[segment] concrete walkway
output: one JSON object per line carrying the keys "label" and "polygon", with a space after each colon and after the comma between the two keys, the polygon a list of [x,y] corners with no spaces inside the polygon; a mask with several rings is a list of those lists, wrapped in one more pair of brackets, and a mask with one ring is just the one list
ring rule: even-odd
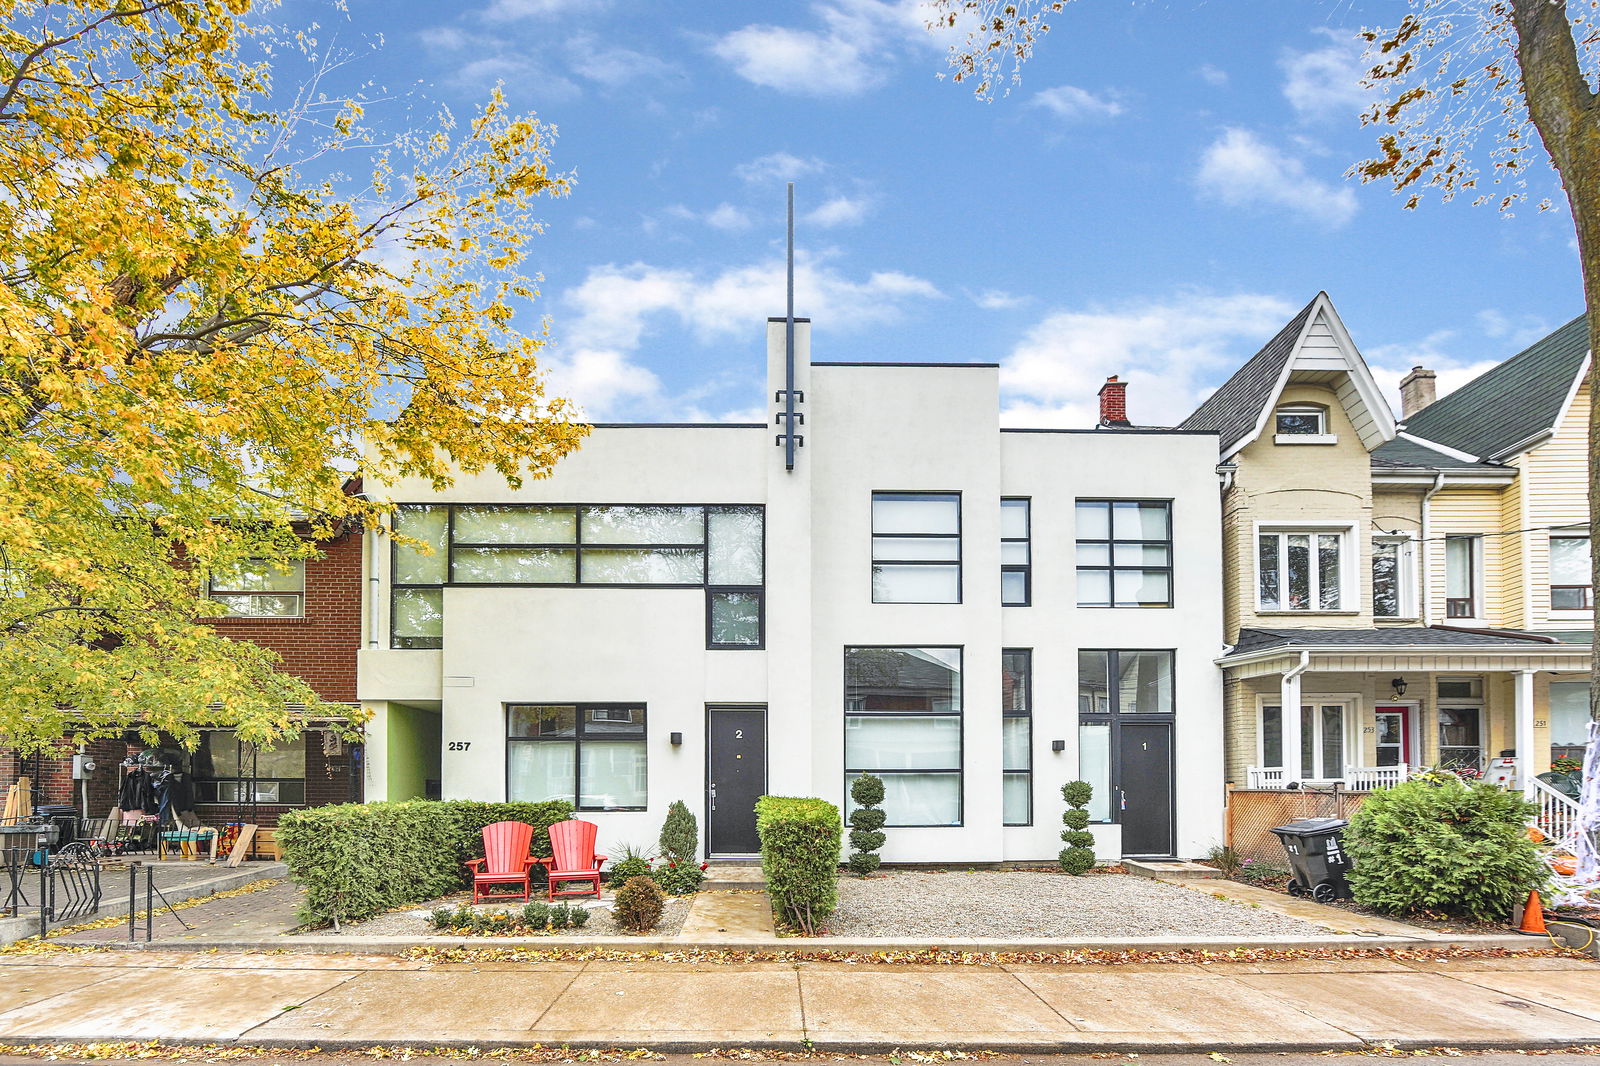
{"label": "concrete walkway", "polygon": [[66,952],[0,958],[0,1038],[13,1043],[156,1039],[166,1042],[237,1042],[246,1045],[348,1047],[378,1044],[649,1047],[664,1051],[746,1047],[855,1051],[941,1047],[1014,1051],[1311,1050],[1355,1049],[1370,1045],[1536,1048],[1600,1043],[1600,963],[1550,956],[1421,960],[1349,959],[1093,966],[1034,963],[993,966],[886,965],[813,962],[716,963],[591,961],[442,963],[356,955]]}

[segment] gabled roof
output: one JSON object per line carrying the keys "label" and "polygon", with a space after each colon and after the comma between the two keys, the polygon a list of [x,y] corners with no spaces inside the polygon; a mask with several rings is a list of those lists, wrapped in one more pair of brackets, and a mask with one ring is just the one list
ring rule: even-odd
{"label": "gabled roof", "polygon": [[1298,314],[1177,428],[1219,433],[1221,457],[1228,458],[1263,434],[1277,399],[1295,371],[1340,375],[1336,393],[1369,452],[1395,436],[1393,414],[1327,294],[1321,291]]}
{"label": "gabled roof", "polygon": [[1585,319],[1580,316],[1521,352],[1424,408],[1405,422],[1405,432],[1484,459],[1499,459],[1520,453],[1535,438],[1554,430],[1566,409],[1587,362],[1590,345]]}

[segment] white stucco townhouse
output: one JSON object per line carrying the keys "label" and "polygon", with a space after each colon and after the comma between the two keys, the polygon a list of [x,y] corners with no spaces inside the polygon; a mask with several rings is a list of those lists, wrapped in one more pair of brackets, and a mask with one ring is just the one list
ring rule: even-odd
{"label": "white stucco townhouse", "polygon": [[[418,482],[368,487],[402,504],[399,523],[438,546],[430,557],[370,534],[359,697],[372,712],[365,769],[367,798],[570,799],[601,828],[602,850],[653,843],[669,802],[682,799],[699,813],[708,857],[737,857],[757,850],[752,804],[761,793],[819,796],[844,806],[850,776],[869,770],[887,781],[888,862],[988,862],[1051,859],[1060,847],[1061,783],[1082,776],[1095,783],[1094,828],[1101,857],[1195,855],[1222,838],[1221,564],[1215,435],[1134,428],[1124,420],[1121,382],[1102,392],[1107,424],[1087,430],[1001,428],[997,365],[811,362],[809,321],[795,320],[792,358],[782,318],[767,328],[768,421],[760,424],[601,425],[552,477],[512,490],[494,474],[461,478],[445,493]],[[785,434],[792,359],[793,441]]]}

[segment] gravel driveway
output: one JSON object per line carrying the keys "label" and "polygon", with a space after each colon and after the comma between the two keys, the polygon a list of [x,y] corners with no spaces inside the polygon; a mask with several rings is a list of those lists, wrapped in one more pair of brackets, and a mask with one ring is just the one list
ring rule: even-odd
{"label": "gravel driveway", "polygon": [[827,929],[834,936],[932,937],[1328,936],[1327,928],[1199,891],[1132,875],[1104,874],[1076,877],[1058,873],[1026,871],[972,871],[964,872],[898,872],[866,879],[843,877],[839,883],[839,906]]}

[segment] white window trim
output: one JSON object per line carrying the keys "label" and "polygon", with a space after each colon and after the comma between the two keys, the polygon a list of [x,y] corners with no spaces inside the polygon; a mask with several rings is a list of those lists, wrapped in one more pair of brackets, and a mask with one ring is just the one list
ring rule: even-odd
{"label": "white window trim", "polygon": [[[1307,521],[1303,522],[1257,522],[1253,524],[1250,544],[1253,596],[1256,614],[1307,616],[1346,613],[1359,610],[1360,562],[1362,555],[1355,535],[1357,523]],[[1294,534],[1334,533],[1340,535],[1340,594],[1338,607],[1296,610],[1280,606],[1269,608],[1262,605],[1261,594],[1259,541],[1263,534]],[[1280,552],[1280,568],[1284,566],[1284,553]],[[1280,578],[1280,600],[1284,585]]]}
{"label": "white window trim", "polygon": [[1289,434],[1274,432],[1274,444],[1305,445],[1329,445],[1337,443],[1338,437],[1327,429],[1329,409],[1321,405],[1305,403],[1297,404],[1283,404],[1273,410],[1272,417],[1274,428],[1279,415],[1302,415],[1313,414],[1317,416],[1321,431],[1313,434]]}
{"label": "white window trim", "polygon": [[[1436,764],[1443,763],[1440,712],[1448,710],[1474,710],[1478,713],[1479,741],[1477,748],[1480,769],[1488,770],[1487,743],[1489,737],[1488,686],[1485,678],[1482,697],[1476,700],[1456,697],[1436,699],[1432,725],[1432,746],[1435,757],[1432,761]],[[1471,675],[1478,678],[1482,675]]]}
{"label": "white window trim", "polygon": [[[1546,566],[1545,597],[1550,617],[1566,621],[1581,621],[1594,619],[1594,612],[1592,608],[1559,608],[1554,606],[1553,601],[1554,576],[1552,563],[1553,553],[1551,542],[1558,539],[1589,539],[1591,554],[1594,548],[1593,540],[1588,530],[1574,527],[1570,530],[1555,530],[1550,532],[1546,539]],[[1595,591],[1592,587],[1589,596],[1594,603]]]}
{"label": "white window trim", "polygon": [[[1344,758],[1337,777],[1319,777],[1306,772],[1309,768],[1302,767],[1303,781],[1342,780],[1345,767],[1361,765],[1352,761],[1352,756],[1360,754],[1360,734],[1358,724],[1362,719],[1362,696],[1355,693],[1307,693],[1301,692],[1301,705],[1316,708],[1330,704],[1341,704],[1344,709],[1342,736]],[[1268,705],[1281,705],[1281,695],[1274,693],[1257,693],[1255,716],[1256,731],[1255,744],[1256,766],[1266,766],[1264,750],[1264,708]],[[1321,759],[1321,736],[1318,730],[1313,741],[1314,757]]]}
{"label": "white window trim", "polygon": [[1397,551],[1397,566],[1400,581],[1399,612],[1394,615],[1377,615],[1375,607],[1375,592],[1373,617],[1378,620],[1389,621],[1411,621],[1420,617],[1419,573],[1417,543],[1417,537],[1413,532],[1406,531],[1392,534],[1375,534],[1373,538],[1373,558],[1376,558],[1376,545],[1380,543],[1395,543],[1401,551]]}
{"label": "white window trim", "polygon": [[1440,550],[1442,568],[1440,585],[1439,618],[1445,626],[1483,626],[1487,625],[1485,603],[1485,565],[1484,552],[1486,537],[1483,533],[1463,532],[1441,532],[1441,538],[1460,537],[1471,538],[1473,542],[1470,562],[1472,586],[1472,613],[1464,617],[1453,617],[1449,615],[1449,553],[1447,544],[1441,539]]}
{"label": "white window trim", "polygon": [[216,587],[214,575],[206,580],[206,598],[216,603],[223,604],[222,596],[245,596],[258,597],[292,595],[296,600],[296,611],[292,614],[272,614],[268,615],[237,613],[229,609],[217,617],[267,621],[286,619],[298,619],[306,617],[306,560],[301,559],[290,562],[290,568],[299,574],[299,588],[291,592],[260,592]]}

